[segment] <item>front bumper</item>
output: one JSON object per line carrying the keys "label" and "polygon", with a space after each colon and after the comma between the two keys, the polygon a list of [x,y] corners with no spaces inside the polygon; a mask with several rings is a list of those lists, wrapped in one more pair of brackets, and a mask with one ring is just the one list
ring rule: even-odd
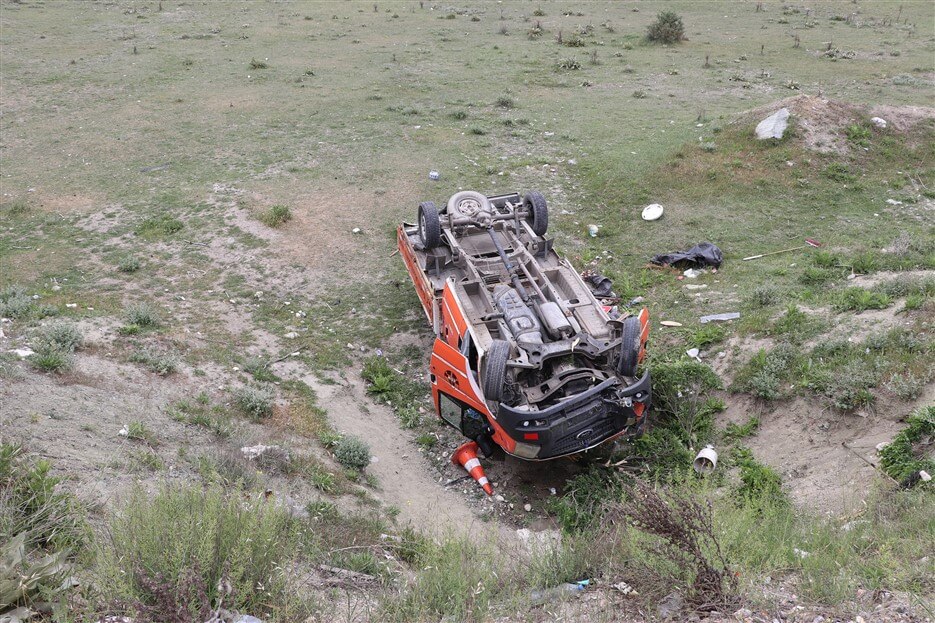
{"label": "front bumper", "polygon": [[[647,412],[651,405],[651,380],[648,370],[636,383],[623,387],[618,378],[611,378],[585,392],[542,411],[517,410],[500,403],[497,414],[497,421],[517,443],[517,450],[513,453],[524,458],[541,460],[554,458],[587,450],[621,434],[635,435],[642,431]],[[639,414],[633,407],[637,403],[644,405]]]}

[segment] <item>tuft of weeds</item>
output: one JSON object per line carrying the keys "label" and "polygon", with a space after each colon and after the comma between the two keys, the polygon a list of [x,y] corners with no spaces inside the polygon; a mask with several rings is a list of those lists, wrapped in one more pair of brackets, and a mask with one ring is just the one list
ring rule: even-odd
{"label": "tuft of weeds", "polygon": [[701,349],[720,342],[724,340],[727,334],[727,330],[722,326],[710,323],[701,326],[692,333],[686,342],[692,346]]}
{"label": "tuft of weeds", "polygon": [[151,445],[155,445],[156,439],[154,434],[142,421],[131,421],[126,427],[126,433],[125,437],[130,440],[141,441]]}
{"label": "tuft of weeds", "polygon": [[773,469],[756,461],[749,449],[742,446],[737,446],[732,449],[729,459],[731,463],[740,468],[740,483],[734,495],[745,504],[767,505],[788,504],[788,499],[782,488],[782,480],[780,475]]}
{"label": "tuft of weeds", "polygon": [[758,430],[760,423],[759,417],[754,416],[750,416],[746,422],[740,425],[733,423],[728,423],[722,436],[722,440],[727,443],[748,437],[752,435]]}
{"label": "tuft of weeds", "polygon": [[32,355],[28,357],[29,362],[37,369],[44,372],[54,373],[61,372],[71,369],[74,365],[74,359],[71,352],[54,344],[44,343],[39,346]]}
{"label": "tuft of weeds", "polygon": [[120,259],[117,265],[118,271],[129,274],[137,272],[142,267],[142,263],[136,256],[129,255]]}
{"label": "tuft of weeds", "polygon": [[889,296],[884,293],[870,290],[859,287],[848,287],[835,296],[832,303],[833,307],[838,311],[855,311],[859,312],[871,309],[883,309],[889,306],[892,302]]}
{"label": "tuft of weeds", "polygon": [[798,350],[789,343],[780,343],[769,351],[760,350],[753,357],[738,373],[732,386],[733,391],[744,391],[766,400],[774,400],[784,395],[784,386],[793,371],[792,366],[800,355]]}
{"label": "tuft of weeds", "polygon": [[575,71],[581,69],[581,63],[574,57],[562,57],[558,62],[556,66],[558,70]]}
{"label": "tuft of weeds", "polygon": [[779,298],[779,293],[777,289],[768,285],[759,285],[752,289],[747,299],[748,304],[752,307],[757,308],[767,307],[776,303]]}
{"label": "tuft of weeds", "polygon": [[858,177],[850,171],[849,167],[845,164],[836,162],[830,164],[822,171],[822,175],[828,179],[840,183],[851,184],[857,181]]}
{"label": "tuft of weeds", "polygon": [[869,146],[872,133],[869,126],[855,123],[850,125],[844,130],[848,141],[859,147],[865,147]]}
{"label": "tuft of weeds", "polygon": [[252,58],[248,65],[250,69],[254,70],[267,69],[269,68],[269,64],[265,61],[259,60]]}
{"label": "tuft of weeds", "polygon": [[35,307],[33,299],[28,295],[23,287],[17,284],[13,284],[0,291],[0,317],[15,319],[23,319],[29,317],[34,311]]}
{"label": "tuft of weeds", "polygon": [[163,214],[149,217],[141,222],[137,227],[135,231],[138,236],[147,239],[151,239],[169,236],[178,232],[184,227],[183,222],[176,218],[168,214]]}
{"label": "tuft of weeds", "polygon": [[435,446],[439,441],[437,436],[430,433],[423,433],[416,437],[416,442],[421,448],[429,449]]}
{"label": "tuft of weeds", "polygon": [[124,316],[129,325],[142,328],[158,328],[161,324],[160,317],[155,307],[147,302],[140,302],[127,307],[124,312]]}
{"label": "tuft of weeds", "polygon": [[83,334],[75,324],[67,322],[56,322],[40,329],[37,333],[37,340],[41,345],[69,352],[73,352],[81,346],[83,339]]}
{"label": "tuft of weeds", "polygon": [[368,384],[367,389],[368,394],[380,401],[391,406],[405,428],[415,428],[421,420],[419,409],[419,403],[426,393],[425,387],[393,369],[384,357],[371,357],[365,361],[361,374]]}
{"label": "tuft of weeds", "polygon": [[244,386],[234,391],[234,402],[238,409],[249,417],[257,420],[266,418],[272,415],[274,400],[273,392],[263,388],[248,386]]}
{"label": "tuft of weeds", "polygon": [[276,376],[271,371],[267,361],[261,358],[255,357],[248,357],[244,362],[242,366],[243,371],[251,375],[256,381],[263,382],[272,382],[276,380]]}
{"label": "tuft of weeds", "polygon": [[515,108],[515,100],[511,97],[506,96],[502,96],[497,98],[495,105],[500,108],[507,109],[511,109]]}
{"label": "tuft of weeds", "polygon": [[785,340],[793,344],[800,344],[821,332],[825,325],[820,319],[814,318],[794,305],[790,305],[782,315],[774,321],[769,329],[768,334],[774,336],[780,336]]}
{"label": "tuft of weeds", "polygon": [[292,214],[290,208],[284,205],[274,205],[260,214],[260,220],[264,225],[274,228],[284,224],[292,219]]}
{"label": "tuft of weeds", "polygon": [[914,374],[911,369],[901,374],[894,374],[886,383],[885,388],[901,400],[906,401],[911,401],[921,396],[926,384],[926,380]]}
{"label": "tuft of weeds", "polygon": [[479,136],[483,136],[487,134],[486,130],[480,127],[475,126],[475,127],[470,128],[469,133],[472,135]]}
{"label": "tuft of weeds", "polygon": [[19,198],[3,204],[2,209],[10,216],[22,216],[28,214],[31,210],[29,203],[25,199]]}
{"label": "tuft of weeds", "polygon": [[178,357],[172,352],[161,350],[151,346],[147,346],[136,350],[128,356],[128,360],[133,363],[138,363],[144,365],[152,371],[162,376],[166,376],[177,371],[179,363]]}
{"label": "tuft of weeds", "polygon": [[371,455],[369,445],[364,441],[354,436],[344,436],[334,444],[333,452],[337,461],[346,468],[361,471],[367,467],[371,461]]}
{"label": "tuft of weeds", "polygon": [[854,274],[868,274],[874,272],[879,269],[879,259],[876,253],[870,252],[866,252],[855,257],[851,262],[851,268]]}
{"label": "tuft of weeds", "polygon": [[576,534],[586,532],[601,518],[607,502],[620,500],[623,493],[623,484],[618,474],[611,470],[592,464],[588,470],[566,481],[562,495],[549,500],[549,510],[554,513],[563,532],[567,534]]}
{"label": "tuft of weeds", "polygon": [[460,121],[464,120],[468,118],[468,113],[463,110],[456,110],[449,115],[453,120]]}

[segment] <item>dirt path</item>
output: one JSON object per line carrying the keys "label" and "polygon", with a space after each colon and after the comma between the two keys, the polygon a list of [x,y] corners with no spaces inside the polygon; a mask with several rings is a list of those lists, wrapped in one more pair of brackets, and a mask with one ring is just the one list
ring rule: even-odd
{"label": "dirt path", "polygon": [[[448,533],[477,536],[478,532],[492,530],[502,538],[515,540],[515,531],[496,522],[486,523],[478,517],[478,510],[470,506],[465,497],[455,490],[445,487],[434,478],[435,472],[409,434],[400,429],[397,419],[389,407],[368,400],[363,382],[351,379],[339,384],[324,384],[311,374],[301,379],[315,390],[319,398],[319,404],[327,410],[329,419],[338,431],[360,437],[369,443],[374,457],[368,471],[378,478],[380,490],[376,496],[384,504],[397,506],[400,510],[397,522],[403,526],[411,524],[414,528],[438,535]],[[464,475],[452,466],[451,477],[456,478]]]}

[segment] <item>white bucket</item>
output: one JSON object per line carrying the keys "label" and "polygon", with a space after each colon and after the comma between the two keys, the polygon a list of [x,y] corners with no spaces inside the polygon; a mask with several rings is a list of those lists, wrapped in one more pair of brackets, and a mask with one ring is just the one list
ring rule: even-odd
{"label": "white bucket", "polygon": [[700,451],[694,460],[693,465],[693,470],[700,474],[708,474],[714,471],[718,458],[718,454],[710,444]]}

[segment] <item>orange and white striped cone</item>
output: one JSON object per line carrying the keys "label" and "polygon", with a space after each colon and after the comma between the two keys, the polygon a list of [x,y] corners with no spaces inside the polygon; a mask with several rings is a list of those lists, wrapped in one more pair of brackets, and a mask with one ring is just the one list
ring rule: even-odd
{"label": "orange and white striped cone", "polygon": [[464,444],[457,449],[452,456],[451,460],[453,464],[462,466],[470,475],[483,489],[488,496],[493,495],[493,489],[486,476],[477,455],[479,448],[478,443],[471,441]]}

